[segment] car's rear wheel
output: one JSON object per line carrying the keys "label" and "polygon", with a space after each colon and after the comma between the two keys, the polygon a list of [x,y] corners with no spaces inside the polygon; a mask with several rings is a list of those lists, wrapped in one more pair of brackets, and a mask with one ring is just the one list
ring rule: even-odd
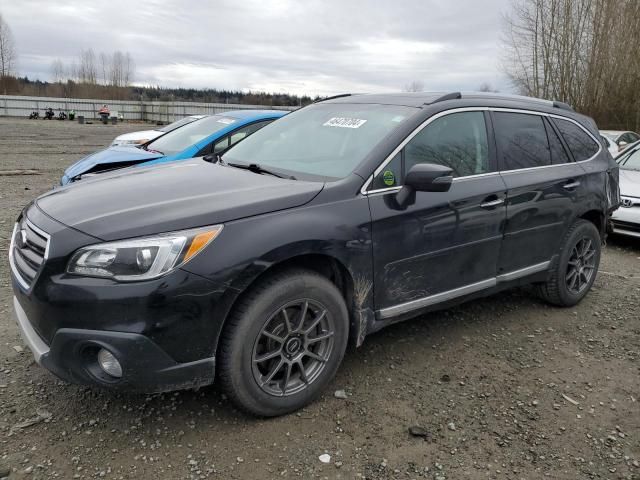
{"label": "car's rear wheel", "polygon": [[578,220],[569,230],[566,236],[557,262],[548,281],[538,286],[539,292],[543,299],[555,305],[562,306],[572,306],[580,302],[589,291],[595,280],[599,265],[601,253],[601,239],[598,231],[594,224],[585,220]]}
{"label": "car's rear wheel", "polygon": [[348,334],[348,316],[345,303],[339,291],[329,280],[314,272],[298,270],[289,270],[264,278],[241,299],[228,320],[221,339],[218,357],[218,370],[219,380],[228,396],[240,408],[258,416],[274,416],[289,413],[306,405],[319,395],[335,374],[346,349]]}

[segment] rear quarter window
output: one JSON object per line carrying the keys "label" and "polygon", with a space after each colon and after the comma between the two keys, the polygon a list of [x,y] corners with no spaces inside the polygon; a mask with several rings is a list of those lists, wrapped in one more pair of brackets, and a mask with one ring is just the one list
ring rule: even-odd
{"label": "rear quarter window", "polygon": [[562,135],[573,156],[575,161],[584,161],[594,156],[598,151],[600,147],[592,137],[576,124],[568,120],[553,118],[553,121]]}

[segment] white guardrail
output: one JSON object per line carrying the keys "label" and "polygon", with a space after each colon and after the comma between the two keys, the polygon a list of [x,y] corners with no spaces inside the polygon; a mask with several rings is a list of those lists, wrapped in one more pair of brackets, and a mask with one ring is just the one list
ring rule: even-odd
{"label": "white guardrail", "polygon": [[216,114],[231,110],[250,109],[271,109],[292,111],[299,107],[213,103],[142,101],[118,100],[84,99],[25,96],[0,95],[0,116],[27,117],[33,111],[38,111],[42,117],[46,108],[51,107],[57,115],[60,110],[67,112],[73,109],[77,116],[83,116],[87,119],[98,119],[98,111],[105,103],[112,112],[116,112],[127,120],[133,120],[169,123],[189,115],[202,114]]}

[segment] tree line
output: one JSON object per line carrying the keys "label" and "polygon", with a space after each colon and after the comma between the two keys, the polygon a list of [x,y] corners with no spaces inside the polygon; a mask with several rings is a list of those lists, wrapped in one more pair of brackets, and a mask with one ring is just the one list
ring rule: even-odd
{"label": "tree line", "polygon": [[505,47],[503,67],[518,91],[525,95],[563,101],[570,104],[577,110],[594,118],[601,128],[640,130],[640,0],[512,0],[510,12],[504,18],[503,42]]}

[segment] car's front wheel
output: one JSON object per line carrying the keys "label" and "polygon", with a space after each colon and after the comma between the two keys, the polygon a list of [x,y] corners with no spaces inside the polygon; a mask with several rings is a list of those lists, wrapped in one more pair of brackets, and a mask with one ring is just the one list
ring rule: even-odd
{"label": "car's front wheel", "polygon": [[289,413],[306,405],[319,395],[333,377],[344,356],[348,337],[348,316],[345,303],[338,289],[326,278],[314,272],[299,270],[290,270],[266,277],[244,295],[228,320],[220,342],[218,357],[218,378],[228,396],[239,407],[258,416],[274,416]]}

